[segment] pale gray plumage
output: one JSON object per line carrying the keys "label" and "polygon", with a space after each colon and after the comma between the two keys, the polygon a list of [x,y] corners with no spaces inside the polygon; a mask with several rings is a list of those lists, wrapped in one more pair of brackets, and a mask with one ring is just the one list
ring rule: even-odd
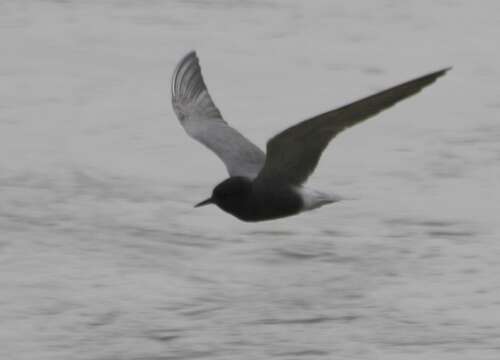
{"label": "pale gray plumage", "polygon": [[224,121],[218,109],[213,102],[204,82],[196,54],[193,50],[185,56],[176,67],[172,80],[172,101],[174,110],[182,125],[188,134],[212,150],[224,163],[230,176],[243,176],[251,178],[255,178],[263,166],[265,159],[265,154],[255,145]]}

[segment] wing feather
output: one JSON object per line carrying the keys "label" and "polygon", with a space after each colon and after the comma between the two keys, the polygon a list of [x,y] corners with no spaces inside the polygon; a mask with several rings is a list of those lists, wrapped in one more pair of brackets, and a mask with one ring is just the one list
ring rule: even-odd
{"label": "wing feather", "polygon": [[224,163],[230,176],[245,176],[253,179],[260,171],[265,161],[265,155],[260,149],[227,123],[214,103],[204,82],[196,53],[192,51],[181,60],[174,71],[172,79],[172,102],[174,110],[181,124],[189,135],[203,144],[215,153]]}
{"label": "wing feather", "polygon": [[331,140],[340,132],[367,119],[392,106],[398,102],[417,93],[425,87],[431,84],[446,73],[451,68],[447,68],[420,77],[380,92],[334,110],[319,115],[310,119],[301,122],[281,132],[269,140],[267,144],[267,155],[264,166],[255,181],[263,183],[270,181],[283,181],[295,185],[299,185],[306,181],[315,168],[323,151]]}

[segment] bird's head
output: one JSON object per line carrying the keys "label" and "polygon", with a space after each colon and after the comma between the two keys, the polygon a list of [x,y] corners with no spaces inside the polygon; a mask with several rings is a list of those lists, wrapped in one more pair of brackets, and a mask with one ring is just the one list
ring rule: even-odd
{"label": "bird's head", "polygon": [[195,205],[195,207],[198,207],[211,204],[215,204],[224,210],[230,212],[236,208],[243,206],[246,199],[250,194],[252,190],[252,184],[250,179],[243,177],[231,177],[222,182],[215,187],[212,193],[211,197]]}

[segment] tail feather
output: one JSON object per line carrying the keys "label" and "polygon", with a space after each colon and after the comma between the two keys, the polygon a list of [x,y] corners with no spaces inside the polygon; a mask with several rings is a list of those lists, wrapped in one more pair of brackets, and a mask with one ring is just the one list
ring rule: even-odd
{"label": "tail feather", "polygon": [[332,193],[327,193],[316,190],[303,187],[299,187],[297,190],[303,202],[303,211],[314,209],[322,206],[328,204],[336,202],[343,200],[342,196]]}

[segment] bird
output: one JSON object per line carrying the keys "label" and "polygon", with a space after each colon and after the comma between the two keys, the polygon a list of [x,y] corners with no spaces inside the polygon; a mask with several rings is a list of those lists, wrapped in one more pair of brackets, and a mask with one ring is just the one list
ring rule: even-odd
{"label": "bird", "polygon": [[332,139],[344,130],[374,116],[402,100],[415,94],[447,73],[451,67],[435,71],[374,94],[333,110],[325,112],[291,126],[268,140],[265,153],[228,123],[224,119],[209,93],[202,75],[198,57],[195,51],[190,51],[180,61],[175,68],[171,81],[172,103],[175,114],[188,135],[200,142],[217,155],[225,164],[229,177],[215,186],[210,197],[198,203],[195,207],[214,204],[224,211],[243,221],[252,222],[271,220],[294,215],[342,200],[342,196],[309,188],[303,185],[316,167],[323,152]]}

